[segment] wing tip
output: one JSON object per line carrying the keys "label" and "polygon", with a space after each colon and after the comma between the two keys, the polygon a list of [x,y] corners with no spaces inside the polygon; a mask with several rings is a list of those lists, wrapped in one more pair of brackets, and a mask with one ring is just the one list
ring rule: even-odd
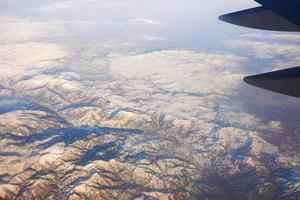
{"label": "wing tip", "polygon": [[220,15],[218,18],[219,20],[230,24],[242,26],[238,23],[237,24],[233,18],[232,14],[236,14],[234,13],[230,13],[228,14]]}
{"label": "wing tip", "polygon": [[243,78],[243,81],[248,84],[253,85],[255,81],[257,78],[257,76],[255,75],[251,75],[253,76],[247,76]]}
{"label": "wing tip", "polygon": [[264,87],[264,82],[268,80],[266,79],[262,79],[261,80],[260,75],[250,75],[252,76],[247,76],[243,78],[243,81],[248,84],[259,88],[265,89],[269,90],[268,89]]}
{"label": "wing tip", "polygon": [[225,16],[224,18],[225,15],[221,15],[217,18],[221,21],[226,22],[225,20]]}

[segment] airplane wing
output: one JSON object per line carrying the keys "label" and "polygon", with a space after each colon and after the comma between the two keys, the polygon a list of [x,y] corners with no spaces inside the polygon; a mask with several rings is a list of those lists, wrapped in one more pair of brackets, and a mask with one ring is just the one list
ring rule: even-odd
{"label": "airplane wing", "polygon": [[300,98],[300,67],[293,67],[295,68],[281,70],[273,72],[270,72],[262,74],[245,77],[244,80],[247,83],[254,86],[265,89],[275,92],[283,94]]}
{"label": "airplane wing", "polygon": [[228,14],[220,16],[219,19],[228,23],[234,24],[236,25],[265,30],[280,31],[289,31],[293,32],[300,31],[300,26],[299,26],[292,22],[281,16],[275,12],[263,6],[253,8]]}
{"label": "airplane wing", "polygon": [[232,13],[220,16],[219,19],[223,21],[237,25],[253,28],[261,29],[265,30],[282,31],[300,31],[300,0],[257,0],[255,1],[262,5],[262,6]]}
{"label": "airplane wing", "polygon": [[[300,30],[300,0],[254,0],[257,2],[262,5],[261,6],[220,16],[219,19],[226,22],[236,25],[265,30],[299,32]],[[297,67],[288,69],[257,75],[247,77],[243,80],[247,83],[258,87],[276,92],[283,94],[300,98],[300,67]]]}

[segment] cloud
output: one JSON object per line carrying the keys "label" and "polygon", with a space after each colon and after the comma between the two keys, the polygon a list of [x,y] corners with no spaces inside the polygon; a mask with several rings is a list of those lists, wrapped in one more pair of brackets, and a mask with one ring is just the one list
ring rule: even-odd
{"label": "cloud", "polygon": [[290,59],[297,57],[300,53],[300,46],[295,44],[285,44],[273,42],[263,42],[259,41],[243,40],[230,40],[232,41],[227,41],[226,44],[230,46],[238,49],[242,49],[245,53],[251,54],[257,58],[262,59],[274,59],[280,56],[283,56]]}
{"label": "cloud", "polygon": [[100,0],[70,0],[68,1],[64,1],[51,4],[48,5],[43,7],[39,8],[40,11],[53,11],[69,9],[75,6],[79,6],[86,3],[97,2],[103,2]]}
{"label": "cloud", "polygon": [[59,20],[41,21],[36,21],[31,19],[12,17],[14,16],[0,16],[0,25],[2,28],[0,34],[0,42],[4,43],[8,43],[23,42],[37,40],[56,38],[60,38],[65,37],[69,35],[76,34],[76,30],[88,30],[94,28],[96,25],[96,23],[91,21],[78,20],[68,21]]}
{"label": "cloud", "polygon": [[228,46],[234,49],[238,49],[241,54],[245,54],[250,55],[257,59],[265,60],[268,62],[268,66],[272,66],[275,69],[287,67],[297,66],[300,59],[300,49],[299,40],[300,38],[298,34],[276,33],[270,33],[262,34],[251,33],[247,34],[243,34],[239,35],[234,39],[227,39],[224,43]]}
{"label": "cloud", "polygon": [[79,8],[88,4],[95,4],[98,6],[115,6],[124,5],[124,3],[119,1],[115,1],[99,0],[69,0],[67,1],[63,1],[50,4],[39,8],[38,10],[41,11],[48,12],[63,11],[76,8]]}
{"label": "cloud", "polygon": [[60,45],[47,43],[28,42],[26,43],[12,44],[4,45],[0,45],[0,62],[1,76],[2,80],[7,79],[17,79],[21,77],[32,73],[37,72],[48,67],[52,67],[59,64],[59,60],[65,58],[68,54],[68,49]]}
{"label": "cloud", "polygon": [[156,20],[144,18],[136,18],[128,20],[129,24],[140,26],[148,26],[146,25],[150,26],[148,25],[153,26],[161,26],[162,24],[162,22]]}
{"label": "cloud", "polygon": [[62,22],[57,21],[53,22],[39,22],[33,21],[29,19],[20,19],[15,17],[7,16],[1,16],[0,19],[0,25],[2,28],[0,34],[0,42],[5,43],[18,42],[27,41],[35,39],[39,39],[49,37],[49,35],[56,36],[60,36],[65,34],[65,32],[62,27]]}
{"label": "cloud", "polygon": [[139,37],[143,40],[148,41],[164,41],[165,39],[165,38],[157,36],[149,35],[142,35]]}
{"label": "cloud", "polygon": [[262,70],[266,69],[267,71],[271,70],[275,70],[294,67],[299,65],[300,57],[300,53],[299,36],[294,34],[277,34],[244,34],[240,35],[235,39],[229,39],[224,42],[227,46],[236,50],[241,54],[250,56],[256,60],[255,65],[260,62],[264,62],[260,64],[265,66],[261,68]]}
{"label": "cloud", "polygon": [[250,39],[257,39],[268,40],[279,41],[288,41],[292,42],[299,43],[300,39],[300,38],[299,34],[266,34],[255,34],[251,33],[253,34],[243,34],[238,36],[238,37]]}

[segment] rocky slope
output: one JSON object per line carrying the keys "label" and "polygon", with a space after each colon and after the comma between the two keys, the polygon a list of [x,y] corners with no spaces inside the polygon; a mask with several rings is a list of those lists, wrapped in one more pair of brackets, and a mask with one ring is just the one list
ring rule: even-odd
{"label": "rocky slope", "polygon": [[[153,199],[298,199],[300,194],[299,179],[299,146],[292,146],[287,152],[264,135],[280,133],[281,123],[274,121],[265,123],[252,114],[242,111],[236,102],[232,103],[231,99],[238,86],[235,82],[242,76],[236,66],[244,59],[229,55],[204,55],[193,52],[179,51],[162,51],[136,55],[117,55],[109,57],[105,65],[87,72],[70,67],[66,68],[56,56],[46,59],[55,59],[47,67],[39,69],[26,69],[24,74],[13,75],[1,81],[0,132],[0,199]],[[32,65],[43,62],[43,60],[29,61]],[[293,139],[299,141],[299,134]],[[227,67],[222,67],[225,61]],[[277,137],[284,137],[281,133]]]}

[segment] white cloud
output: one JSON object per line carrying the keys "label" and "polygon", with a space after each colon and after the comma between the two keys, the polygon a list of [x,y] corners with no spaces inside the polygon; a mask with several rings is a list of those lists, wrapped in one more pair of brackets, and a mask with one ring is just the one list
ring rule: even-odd
{"label": "white cloud", "polygon": [[60,45],[47,43],[28,42],[28,43],[13,44],[5,45],[0,45],[0,63],[1,75],[2,79],[16,79],[34,71],[38,71],[45,68],[49,66],[53,66],[59,64],[59,60],[65,58],[68,54],[68,50],[64,47]]}
{"label": "white cloud", "polygon": [[58,21],[52,22],[39,22],[33,21],[29,19],[20,19],[15,17],[7,16],[1,16],[0,19],[0,24],[1,28],[0,35],[0,42],[4,43],[17,42],[27,41],[35,39],[45,38],[51,36],[57,36],[65,34],[65,32],[61,26],[59,26],[63,23]]}
{"label": "white cloud", "polygon": [[300,53],[300,46],[295,44],[285,44],[273,42],[263,42],[259,41],[243,40],[230,40],[232,41],[227,41],[226,44],[232,47],[236,48],[241,49],[247,53],[253,55],[257,58],[262,59],[274,59],[279,56],[283,56],[287,58],[293,58],[297,57]]}
{"label": "white cloud", "polygon": [[44,11],[52,11],[63,10],[71,8],[75,6],[79,6],[83,4],[94,2],[103,2],[100,0],[71,0],[67,1],[64,1],[51,4],[48,5],[40,8],[39,10]]}
{"label": "white cloud", "polygon": [[129,24],[141,26],[145,26],[149,25],[154,26],[161,26],[162,24],[162,22],[156,20],[144,18],[134,18],[136,19],[132,19],[128,20]]}
{"label": "white cloud", "polygon": [[18,18],[11,16],[0,16],[0,42],[4,43],[8,43],[23,42],[37,40],[54,38],[61,37],[65,37],[75,33],[74,29],[77,30],[82,30],[94,28],[96,25],[96,23],[91,21],[78,20],[68,21],[57,20],[45,21],[37,21],[30,19],[22,18]]}
{"label": "white cloud", "polygon": [[165,39],[165,38],[157,36],[149,35],[142,35],[139,37],[143,40],[148,41],[164,41]]}
{"label": "white cloud", "polygon": [[242,38],[253,39],[257,39],[270,40],[270,39],[274,41],[288,41],[292,42],[299,43],[300,39],[300,35],[298,34],[286,34],[288,33],[281,34],[275,33],[277,34],[255,34],[251,33],[253,34],[243,34],[238,36]]}

